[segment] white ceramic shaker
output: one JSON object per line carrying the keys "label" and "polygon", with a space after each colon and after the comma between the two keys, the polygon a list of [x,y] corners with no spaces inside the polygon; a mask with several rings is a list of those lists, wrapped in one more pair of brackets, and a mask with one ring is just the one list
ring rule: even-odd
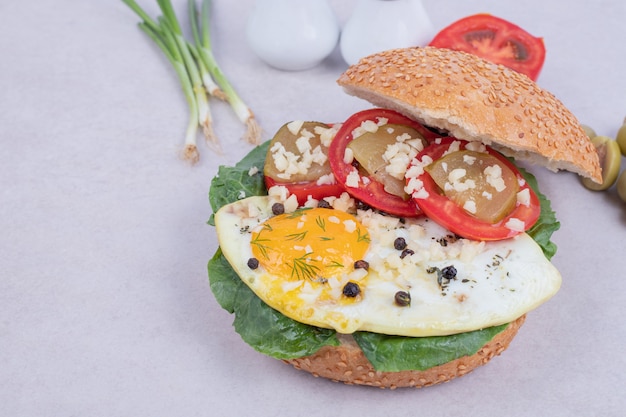
{"label": "white ceramic shaker", "polygon": [[341,35],[340,46],[342,56],[348,64],[354,64],[362,57],[388,49],[415,46],[422,46],[428,43],[435,34],[434,29],[421,0],[359,0],[344,27]]}
{"label": "white ceramic shaker", "polygon": [[333,51],[339,39],[340,29],[337,17],[327,0],[257,0],[248,19],[246,31],[247,39],[251,48],[258,57],[269,65],[278,69],[295,71],[308,69],[317,65]]}

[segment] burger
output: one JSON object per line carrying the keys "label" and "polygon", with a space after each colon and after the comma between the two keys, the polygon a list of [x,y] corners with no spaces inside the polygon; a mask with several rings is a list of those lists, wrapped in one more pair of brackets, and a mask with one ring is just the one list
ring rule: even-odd
{"label": "burger", "polygon": [[208,194],[214,213],[208,223],[215,226],[219,247],[208,266],[211,289],[219,304],[234,316],[234,329],[256,350],[317,376],[347,383],[387,388],[428,386],[463,376],[506,350],[529,312],[551,298],[559,289],[562,277],[550,261],[557,248],[549,239],[560,224],[526,164],[539,164],[555,171],[564,169],[601,182],[601,171],[596,151],[575,117],[559,100],[522,74],[462,52],[426,47],[391,50],[365,57],[342,73],[337,83],[349,94],[366,100],[376,107],[354,114],[340,124],[293,120],[282,126],[274,136],[231,167],[221,166]]}

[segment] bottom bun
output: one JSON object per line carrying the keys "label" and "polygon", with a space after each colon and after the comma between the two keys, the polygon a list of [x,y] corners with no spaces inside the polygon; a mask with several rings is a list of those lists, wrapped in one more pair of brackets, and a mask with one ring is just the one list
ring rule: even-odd
{"label": "bottom bun", "polygon": [[502,353],[508,346],[525,320],[525,314],[513,322],[504,330],[498,334],[473,355],[465,356],[435,367],[422,371],[413,370],[409,371],[387,372],[376,371],[356,343],[351,337],[341,336],[341,346],[325,346],[313,355],[282,361],[292,365],[297,369],[309,372],[315,376],[327,378],[337,382],[373,386],[383,388],[413,387],[420,388],[448,381],[466,374],[478,367],[487,363],[494,357]]}

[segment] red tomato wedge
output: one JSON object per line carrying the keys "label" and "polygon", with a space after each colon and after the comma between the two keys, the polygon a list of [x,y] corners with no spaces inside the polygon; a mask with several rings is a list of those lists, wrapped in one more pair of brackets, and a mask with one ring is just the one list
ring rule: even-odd
{"label": "red tomato wedge", "polygon": [[310,197],[317,200],[320,200],[326,197],[332,197],[330,196],[339,197],[344,192],[344,188],[340,183],[330,184],[325,184],[319,185],[315,182],[287,183],[280,183],[268,176],[265,176],[264,179],[267,190],[268,189],[276,185],[280,185],[286,187],[290,195],[295,194],[299,204],[304,205]]}
{"label": "red tomato wedge", "polygon": [[518,26],[504,19],[488,14],[476,14],[458,20],[440,31],[429,44],[430,46],[468,52],[495,63],[501,64],[526,75],[536,81],[543,65],[546,51],[542,38],[534,36]]}
{"label": "red tomato wedge", "polygon": [[390,214],[402,217],[415,217],[420,216],[422,212],[411,198],[406,200],[398,196],[390,194],[384,190],[384,185],[370,177],[361,176],[357,187],[352,187],[347,185],[349,175],[358,169],[350,163],[345,163],[344,158],[346,148],[353,139],[353,131],[361,126],[363,122],[369,121],[378,122],[380,118],[387,119],[387,123],[408,126],[416,130],[429,142],[440,136],[432,132],[417,122],[391,110],[377,108],[359,112],[349,117],[341,126],[329,148],[329,162],[336,179],[351,196],[374,208],[381,210]]}
{"label": "red tomato wedge", "polygon": [[[519,186],[519,192],[527,193],[528,201],[524,203],[518,201],[512,211],[497,223],[491,223],[479,220],[443,194],[430,175],[425,171],[414,178],[408,178],[407,181],[418,180],[424,185],[413,193],[414,200],[426,216],[457,235],[469,239],[486,241],[507,239],[519,234],[533,226],[539,217],[541,209],[539,199],[532,189],[526,182],[517,168],[509,160],[493,149],[486,147],[487,152],[497,158],[515,173]],[[460,149],[464,149],[467,142],[452,138],[445,138],[432,144],[423,150],[413,161],[411,165],[423,165],[428,162],[422,158],[426,156],[435,161],[443,156],[454,142],[460,142]]]}

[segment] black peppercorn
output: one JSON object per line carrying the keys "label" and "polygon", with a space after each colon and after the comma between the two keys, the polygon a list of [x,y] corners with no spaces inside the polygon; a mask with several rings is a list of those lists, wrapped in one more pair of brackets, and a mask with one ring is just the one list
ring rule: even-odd
{"label": "black peppercorn", "polygon": [[451,280],[456,278],[457,272],[456,268],[454,266],[450,265],[451,266],[444,267],[441,271],[442,276],[444,279]]}
{"label": "black peppercorn", "polygon": [[258,268],[259,267],[259,263],[258,259],[254,258],[249,258],[247,262],[248,267],[253,270]]}
{"label": "black peppercorn", "polygon": [[284,213],[284,205],[281,203],[274,203],[272,206],[272,213],[275,215],[279,215]]}
{"label": "black peppercorn", "polygon": [[407,256],[413,255],[414,253],[414,251],[410,249],[404,249],[401,254],[400,257],[402,259]]}
{"label": "black peppercorn", "polygon": [[399,237],[395,239],[394,244],[394,248],[397,250],[404,250],[407,246],[407,244],[404,238],[400,237]]}
{"label": "black peppercorn", "polygon": [[369,264],[367,261],[363,260],[359,260],[354,263],[354,268],[357,269],[363,269],[368,270],[369,268]]}
{"label": "black peppercorn", "polygon": [[353,298],[358,296],[361,292],[360,288],[358,284],[353,282],[348,282],[343,288],[343,295],[347,297]]}
{"label": "black peppercorn", "polygon": [[318,208],[331,208],[331,207],[330,203],[326,200],[324,199],[320,199],[318,203]]}
{"label": "black peppercorn", "polygon": [[403,291],[399,291],[395,293],[394,299],[396,304],[401,307],[410,306],[411,302],[411,297],[409,292]]}

